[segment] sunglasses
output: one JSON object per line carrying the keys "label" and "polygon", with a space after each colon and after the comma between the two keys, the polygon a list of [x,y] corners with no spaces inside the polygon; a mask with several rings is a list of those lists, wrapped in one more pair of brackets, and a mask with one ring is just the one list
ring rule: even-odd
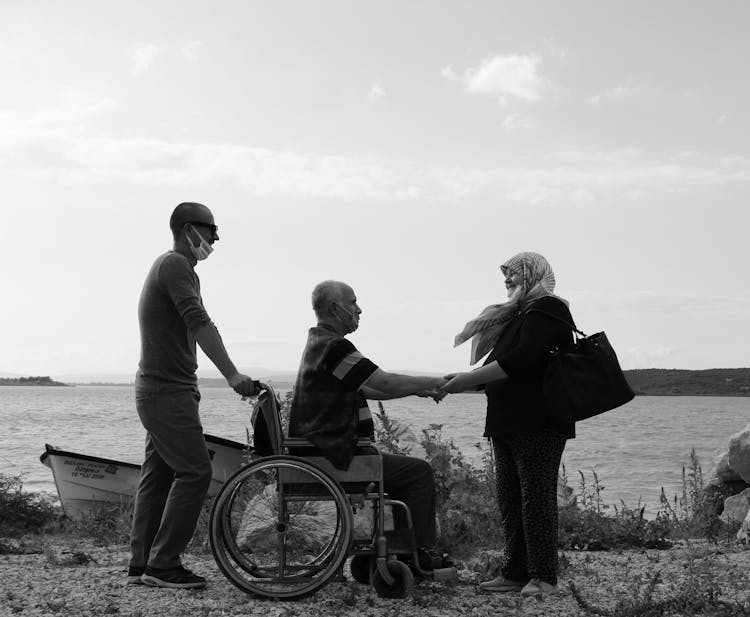
{"label": "sunglasses", "polygon": [[186,221],[190,224],[196,226],[200,226],[208,228],[215,235],[218,231],[218,227],[217,225],[199,221]]}

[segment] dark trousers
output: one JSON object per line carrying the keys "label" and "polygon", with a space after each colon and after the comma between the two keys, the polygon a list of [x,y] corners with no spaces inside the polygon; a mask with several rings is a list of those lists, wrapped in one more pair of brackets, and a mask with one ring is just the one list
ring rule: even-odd
{"label": "dark trousers", "polygon": [[[432,547],[436,544],[435,505],[435,489],[434,474],[431,466],[426,461],[413,457],[383,453],[383,463],[384,489],[392,499],[402,501],[410,508],[414,529],[417,547]],[[405,521],[400,520],[398,509],[394,507],[394,521],[398,527],[405,525]]]}
{"label": "dark trousers", "polygon": [[557,498],[557,479],[561,457],[567,438],[553,429],[544,429],[532,435],[492,438],[496,469],[497,494],[506,543],[501,573],[505,578],[516,581],[526,581],[535,578],[554,585],[557,581],[558,556],[557,547],[558,521]]}
{"label": "dark trousers", "polygon": [[198,411],[200,396],[197,389],[163,393],[136,393],[136,409],[146,432],[145,455],[135,502],[131,534],[131,552],[130,565],[141,567],[147,565],[157,568],[174,567],[181,564],[180,556],[190,542],[211,480],[212,470]]}

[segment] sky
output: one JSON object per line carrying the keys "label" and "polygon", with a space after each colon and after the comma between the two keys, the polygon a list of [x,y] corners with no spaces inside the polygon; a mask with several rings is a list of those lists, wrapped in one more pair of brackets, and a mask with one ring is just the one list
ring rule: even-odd
{"label": "sky", "polygon": [[[469,344],[454,349],[453,336],[484,307],[506,299],[500,264],[519,251],[536,251],[547,257],[579,328],[588,333],[605,330],[625,369],[750,367],[748,246],[750,177],[749,5],[742,1],[515,2],[450,0],[178,1],[127,2],[2,0],[0,9],[0,215],[3,222],[0,374],[68,376],[134,374],[140,354],[136,302],[152,260],[172,246],[168,218],[178,202],[199,201],[212,208],[221,236],[211,257],[197,266],[205,305],[238,367],[295,372],[312,318],[309,293],[318,281],[335,278],[351,283],[364,310],[354,344],[384,370],[449,372],[468,369]],[[200,356],[200,374],[216,372],[208,359]]]}

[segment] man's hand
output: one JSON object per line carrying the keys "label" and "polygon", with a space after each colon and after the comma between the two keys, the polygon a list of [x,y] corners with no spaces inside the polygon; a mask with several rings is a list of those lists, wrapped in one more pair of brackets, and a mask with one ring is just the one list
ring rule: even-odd
{"label": "man's hand", "polygon": [[443,388],[449,381],[447,377],[437,377],[432,379],[432,386],[415,394],[418,396],[432,398],[437,404],[445,397],[446,393]]}
{"label": "man's hand", "polygon": [[437,404],[445,397],[446,393],[437,388],[433,389],[425,390],[416,393],[416,396],[427,398],[432,398]]}
{"label": "man's hand", "polygon": [[229,384],[236,393],[244,397],[253,396],[256,392],[255,384],[252,378],[246,375],[240,373],[236,373],[227,379]]}

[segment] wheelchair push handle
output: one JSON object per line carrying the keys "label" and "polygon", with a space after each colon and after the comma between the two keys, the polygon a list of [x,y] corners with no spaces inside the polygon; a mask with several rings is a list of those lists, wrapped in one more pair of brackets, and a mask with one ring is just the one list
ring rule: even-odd
{"label": "wheelchair push handle", "polygon": [[268,391],[272,391],[272,389],[269,385],[262,382],[258,380],[253,380],[254,393],[251,395],[242,395],[241,398],[242,401],[251,401],[251,405],[252,403],[251,399],[255,399],[260,396],[263,392]]}

